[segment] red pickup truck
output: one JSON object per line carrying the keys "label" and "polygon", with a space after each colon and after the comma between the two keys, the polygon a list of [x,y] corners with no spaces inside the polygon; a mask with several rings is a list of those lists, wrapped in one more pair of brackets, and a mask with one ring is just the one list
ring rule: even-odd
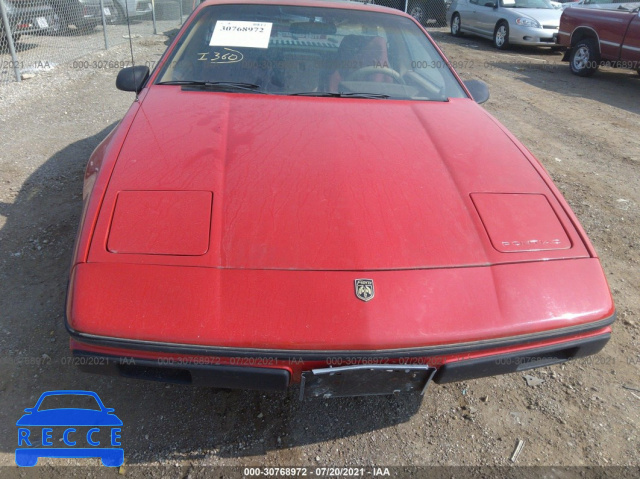
{"label": "red pickup truck", "polygon": [[640,73],[640,4],[628,4],[619,6],[617,10],[593,9],[574,7],[565,9],[561,17],[558,38],[558,44],[568,48],[563,60],[569,61],[572,73],[581,76],[590,76],[603,64],[618,67],[634,69]]}

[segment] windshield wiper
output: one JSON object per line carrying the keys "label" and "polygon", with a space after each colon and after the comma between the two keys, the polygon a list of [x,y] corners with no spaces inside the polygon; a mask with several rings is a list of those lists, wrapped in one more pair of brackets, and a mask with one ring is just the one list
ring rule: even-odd
{"label": "windshield wiper", "polygon": [[159,85],[180,85],[189,87],[225,90],[234,90],[251,91],[257,93],[266,93],[259,90],[260,86],[255,84],[242,82],[220,81],[216,82],[185,80],[174,80],[172,81],[165,81],[156,83]]}
{"label": "windshield wiper", "polygon": [[391,96],[384,94],[373,93],[351,92],[298,92],[296,93],[291,93],[290,96],[299,96],[322,97],[349,98],[379,99],[386,99]]}

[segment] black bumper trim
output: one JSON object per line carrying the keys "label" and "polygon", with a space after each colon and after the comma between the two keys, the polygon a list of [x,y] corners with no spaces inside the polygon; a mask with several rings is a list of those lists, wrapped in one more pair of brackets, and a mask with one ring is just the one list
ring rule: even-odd
{"label": "black bumper trim", "polygon": [[569,360],[583,357],[597,353],[603,348],[610,338],[611,334],[607,333],[593,337],[534,349],[467,360],[463,360],[447,363],[440,367],[433,378],[434,382],[441,384],[523,371],[565,362]]}
{"label": "black bumper trim", "polygon": [[[239,366],[194,364],[182,365],[164,361],[112,356],[77,350],[73,352],[78,368],[85,372],[172,383],[221,388],[285,391],[290,383],[290,373],[286,369]],[[535,368],[557,364],[598,353],[610,339],[610,332],[593,337],[511,353],[501,354],[467,360],[461,360],[443,364],[439,367],[435,364],[434,374],[429,376],[435,383],[442,384],[524,371]],[[385,368],[385,365],[365,366],[350,366],[350,368]],[[404,366],[404,369],[410,368],[418,366]]]}
{"label": "black bumper trim", "polygon": [[178,384],[231,389],[246,389],[284,391],[288,388],[290,381],[290,373],[286,369],[222,365],[196,364],[181,365],[171,364],[164,364],[162,361],[103,355],[74,350],[73,354],[79,369],[85,372]]}
{"label": "black bumper trim", "polygon": [[287,360],[324,361],[331,358],[341,358],[354,356],[371,358],[380,357],[395,359],[400,358],[438,356],[472,352],[516,345],[523,345],[546,340],[559,339],[566,336],[587,333],[601,329],[613,323],[617,317],[615,312],[610,317],[589,323],[553,330],[516,336],[463,343],[402,349],[354,350],[279,350],[248,348],[236,348],[157,342],[98,336],[83,333],[73,330],[65,319],[65,325],[70,335],[75,339],[85,344],[123,349],[189,355],[280,359]]}

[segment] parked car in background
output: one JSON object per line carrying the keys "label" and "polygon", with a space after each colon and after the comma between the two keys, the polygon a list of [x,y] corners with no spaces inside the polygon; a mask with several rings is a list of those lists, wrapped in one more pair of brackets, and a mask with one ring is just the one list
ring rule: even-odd
{"label": "parked car in background", "polygon": [[576,6],[583,3],[585,1],[583,0],[559,0],[557,1],[561,4],[561,8],[565,8],[573,6]]}
{"label": "parked car in background", "polygon": [[[17,42],[21,36],[26,34],[41,33],[56,31],[60,28],[60,21],[53,8],[48,4],[46,0],[32,0],[28,1],[20,0],[4,0],[7,14],[7,18],[11,29],[13,41]],[[4,23],[0,16],[0,45],[6,44],[7,38]]]}
{"label": "parked car in background", "polygon": [[104,14],[106,23],[112,24],[119,22],[119,14],[114,4],[114,0],[102,0],[102,6],[100,0],[48,0],[48,2],[53,8],[60,20],[61,27],[59,31],[66,32],[72,26],[81,31],[89,31],[93,29],[98,25],[102,23],[102,15]]}
{"label": "parked car in background", "polygon": [[152,4],[151,0],[114,0],[115,6],[118,11],[120,21],[122,22],[126,21],[127,13],[130,18],[140,17],[152,12]]}
{"label": "parked car in background", "polygon": [[579,7],[601,9],[617,9],[619,6],[630,3],[638,3],[636,2],[630,2],[627,0],[570,0],[563,3],[562,8],[575,7]]}
{"label": "parked car in background", "polygon": [[372,3],[397,9],[408,13],[423,25],[446,26],[446,13],[447,5],[445,0],[408,0],[408,2],[404,0],[374,0]]}
{"label": "parked car in background", "polygon": [[450,26],[451,34],[455,36],[460,36],[464,33],[472,33],[492,40],[495,47],[499,49],[507,49],[511,44],[555,47],[559,23],[562,10],[554,7],[549,0],[454,0],[447,13],[447,20]]}
{"label": "parked car in background", "polygon": [[606,64],[611,66],[634,69],[640,74],[640,3],[621,5],[615,10],[575,8],[566,9],[562,14],[558,39],[558,44],[568,48],[563,59],[569,62],[571,70],[574,74],[581,76],[589,76],[594,74],[601,64]]}

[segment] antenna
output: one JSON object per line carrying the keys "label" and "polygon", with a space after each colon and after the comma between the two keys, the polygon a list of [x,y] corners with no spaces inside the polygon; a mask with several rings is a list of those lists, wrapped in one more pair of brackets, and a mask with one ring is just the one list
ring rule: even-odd
{"label": "antenna", "polygon": [[[135,63],[132,42],[132,38],[130,24],[130,18],[128,8],[128,0],[124,0],[125,6],[125,12],[127,24],[129,43],[132,63],[132,67],[135,67]],[[135,101],[138,101],[138,93],[136,90],[135,95],[136,96]],[[135,69],[134,71],[134,77],[135,75]],[[152,8],[154,8],[153,5],[152,3]]]}

